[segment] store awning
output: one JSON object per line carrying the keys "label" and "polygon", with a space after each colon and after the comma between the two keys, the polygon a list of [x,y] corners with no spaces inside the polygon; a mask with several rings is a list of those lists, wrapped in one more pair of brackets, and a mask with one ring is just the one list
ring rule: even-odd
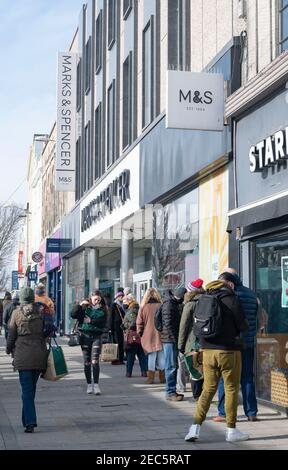
{"label": "store awning", "polygon": [[248,208],[242,210],[236,211],[231,211],[229,215],[229,220],[228,224],[227,231],[230,232],[234,230],[238,227],[245,227],[254,224],[260,223],[266,221],[280,218],[288,215],[288,195],[272,200],[273,201],[265,202],[254,207]]}

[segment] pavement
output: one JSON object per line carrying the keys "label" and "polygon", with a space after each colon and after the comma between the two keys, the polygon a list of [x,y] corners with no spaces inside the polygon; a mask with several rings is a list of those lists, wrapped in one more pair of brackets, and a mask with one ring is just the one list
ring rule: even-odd
{"label": "pavement", "polygon": [[66,337],[58,340],[63,347],[69,370],[69,375],[57,382],[49,382],[39,378],[37,389],[36,401],[38,424],[34,434],[24,434],[21,422],[21,395],[18,374],[13,371],[10,357],[5,354],[5,342],[3,334],[0,338],[0,450],[123,450],[160,450],[178,451],[207,450],[288,450],[288,425],[287,416],[274,409],[259,406],[259,422],[248,422],[240,404],[238,410],[239,414],[237,426],[241,430],[249,433],[250,441],[232,444],[225,441],[225,423],[215,423],[211,420],[217,413],[216,403],[212,404],[205,422],[202,426],[200,438],[196,443],[185,443],[184,438],[192,421],[195,405],[191,391],[186,392],[183,402],[170,402],[165,400],[164,386],[158,383],[151,385],[144,384],[146,379],[141,377],[138,363],[135,364],[132,378],[125,378],[125,366],[101,362],[100,388],[102,392],[101,396],[87,395],[80,347],[68,347]]}

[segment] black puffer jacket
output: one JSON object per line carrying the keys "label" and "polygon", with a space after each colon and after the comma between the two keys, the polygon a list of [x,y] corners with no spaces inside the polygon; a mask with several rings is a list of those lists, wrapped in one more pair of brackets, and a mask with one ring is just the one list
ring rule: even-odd
{"label": "black puffer jacket", "polygon": [[164,302],[161,307],[162,315],[162,324],[161,339],[162,343],[173,343],[178,344],[179,328],[183,304],[183,300],[177,300],[169,290],[169,296]]}

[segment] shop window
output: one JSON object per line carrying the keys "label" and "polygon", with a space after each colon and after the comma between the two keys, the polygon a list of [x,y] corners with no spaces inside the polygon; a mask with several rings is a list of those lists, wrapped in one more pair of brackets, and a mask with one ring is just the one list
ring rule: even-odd
{"label": "shop window", "polygon": [[287,49],[288,49],[288,0],[279,0],[280,2],[280,44],[281,52],[282,52]]}
{"label": "shop window", "polygon": [[188,194],[165,206],[155,206],[153,217],[153,237],[152,260],[154,285],[164,294],[165,291],[181,286],[185,286],[190,280],[199,277],[199,233],[198,200],[198,188]]}
{"label": "shop window", "polygon": [[279,382],[279,390],[275,381],[276,374],[281,381],[281,375],[285,376],[288,372],[288,234],[272,238],[262,239],[255,242],[255,252],[256,276],[255,283],[257,296],[260,300],[264,310],[261,314],[257,339],[257,373],[256,377],[257,389],[257,393],[260,398],[273,401],[277,404],[287,406],[288,402],[288,396],[287,387],[282,389]]}

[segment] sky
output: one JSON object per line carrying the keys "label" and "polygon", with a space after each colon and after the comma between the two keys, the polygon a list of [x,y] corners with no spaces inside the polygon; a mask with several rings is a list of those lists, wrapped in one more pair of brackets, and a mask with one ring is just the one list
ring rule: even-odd
{"label": "sky", "polygon": [[[49,134],[56,117],[56,78],[57,56],[58,51],[68,51],[78,24],[79,15],[84,1],[80,0],[0,0],[0,49],[1,55],[0,72],[0,204],[6,203],[9,197],[9,205],[13,202],[22,207],[26,207],[27,197],[27,174],[29,150],[32,143],[34,134],[43,133]],[[11,198],[10,197],[17,187],[20,187]]]}

